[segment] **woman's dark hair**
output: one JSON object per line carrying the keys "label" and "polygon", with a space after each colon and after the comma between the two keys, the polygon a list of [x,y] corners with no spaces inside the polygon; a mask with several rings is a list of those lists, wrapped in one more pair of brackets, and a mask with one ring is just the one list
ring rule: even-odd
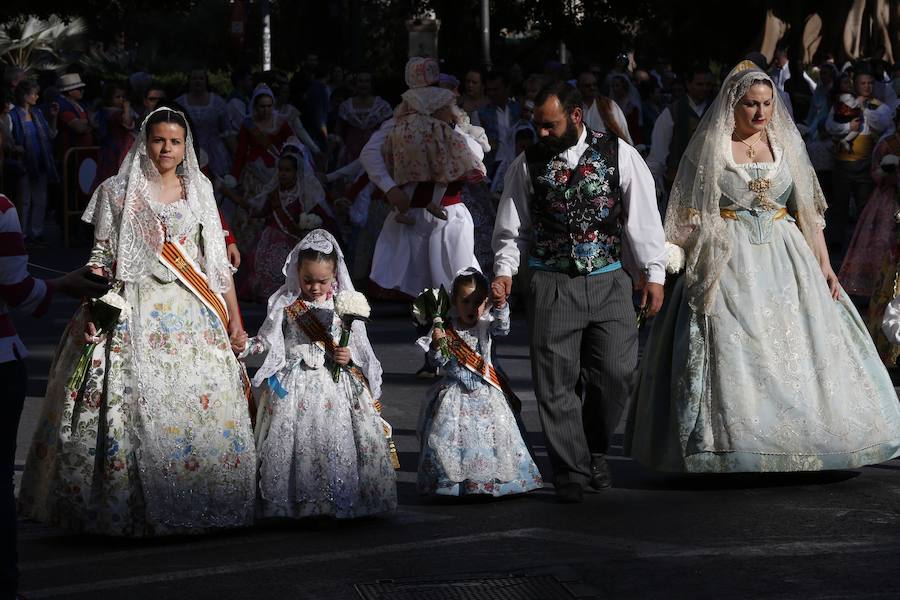
{"label": "woman's dark hair", "polygon": [[451,300],[455,302],[458,296],[460,289],[464,286],[474,285],[476,294],[487,296],[489,287],[488,282],[484,275],[480,272],[475,270],[471,270],[457,276],[453,281],[451,289]]}
{"label": "woman's dark hair", "polygon": [[34,90],[39,90],[40,88],[37,82],[32,79],[25,79],[15,86],[14,97],[14,101],[17,106],[24,104],[26,96],[30,94]]}
{"label": "woman's dark hair", "polygon": [[173,123],[181,126],[185,133],[185,137],[187,137],[188,126],[184,117],[180,113],[170,109],[165,109],[154,112],[147,120],[146,125],[145,134],[148,139],[153,126],[160,123]]}
{"label": "woman's dark hair", "polygon": [[337,270],[337,253],[333,251],[329,253],[324,253],[309,247],[308,249],[300,250],[298,266],[308,260],[314,262],[326,262],[330,263],[335,271]]}

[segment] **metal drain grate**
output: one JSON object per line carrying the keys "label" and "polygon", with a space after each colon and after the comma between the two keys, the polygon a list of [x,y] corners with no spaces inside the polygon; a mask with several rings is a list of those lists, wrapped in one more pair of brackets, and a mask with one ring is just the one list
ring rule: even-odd
{"label": "metal drain grate", "polygon": [[389,580],[355,585],[356,589],[362,599],[367,600],[572,600],[579,597],[570,592],[567,586],[555,577],[543,576],[496,576],[443,581],[407,580],[401,581]]}

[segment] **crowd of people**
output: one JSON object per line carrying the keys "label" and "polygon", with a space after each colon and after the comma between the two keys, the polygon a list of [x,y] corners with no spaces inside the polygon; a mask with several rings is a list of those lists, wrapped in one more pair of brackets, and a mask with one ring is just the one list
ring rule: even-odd
{"label": "crowd of people", "polygon": [[[227,97],[212,90],[205,70],[192,71],[181,96],[145,76],[105,84],[98,102],[86,101],[80,74],[64,73],[46,90],[17,70],[8,75],[1,135],[4,164],[0,215],[10,221],[0,255],[18,261],[0,280],[0,366],[22,379],[25,350],[5,312],[7,305],[41,313],[53,287],[28,276],[22,263],[27,248],[48,244],[44,226],[64,155],[70,148],[99,146],[93,196],[82,218],[94,228],[88,270],[66,276],[62,289],[102,299],[83,303],[64,333],[48,379],[44,408],[29,453],[18,501],[22,515],[77,531],[130,536],[199,533],[271,517],[355,517],[392,511],[397,504],[391,427],[381,416],[382,369],[362,323],[369,309],[361,296],[412,302],[424,289],[446,307],[423,319],[411,350],[425,356],[418,377],[442,377],[428,395],[421,415],[418,490],[425,495],[522,494],[551,481],[561,503],[613,485],[606,454],[621,418],[627,415],[626,451],[648,467],[673,472],[780,472],[854,468],[900,455],[900,406],[889,375],[900,340],[890,327],[900,253],[897,223],[900,71],[877,63],[800,65],[780,49],[771,64],[755,53],[722,74],[698,64],[678,75],[665,57],[644,70],[623,52],[608,71],[593,63],[575,71],[552,61],[537,73],[470,70],[451,75],[433,58],[412,57],[403,71],[406,90],[395,104],[378,95],[371,71],[324,68],[312,54],[292,77],[235,69]],[[552,472],[541,474],[521,431],[518,400],[493,358],[491,337],[508,333],[513,295],[526,306],[534,388]],[[238,301],[267,303],[267,318],[254,337],[245,332]],[[639,365],[638,331],[645,321],[654,325]],[[11,488],[5,492],[9,529],[15,527]],[[244,361],[265,356],[251,379]],[[869,305],[868,326],[856,307]]]}

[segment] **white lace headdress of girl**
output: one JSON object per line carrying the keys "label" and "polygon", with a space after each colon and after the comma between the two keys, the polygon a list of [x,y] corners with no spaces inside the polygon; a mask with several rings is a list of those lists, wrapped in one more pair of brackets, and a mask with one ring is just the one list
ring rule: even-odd
{"label": "white lace headdress of girl", "polygon": [[228,290],[231,284],[231,273],[227,258],[221,224],[211,182],[200,170],[194,148],[192,134],[183,113],[167,108],[158,108],[147,115],[141,126],[141,132],[119,168],[118,174],[104,181],[95,192],[82,217],[84,221],[93,224],[95,239],[108,240],[115,262],[115,279],[127,282],[138,281],[149,274],[161,251],[164,240],[163,226],[150,204],[150,200],[158,197],[161,184],[160,173],[147,152],[148,124],[158,113],[169,112],[165,121],[183,125],[186,133],[184,158],[177,171],[183,178],[187,195],[187,205],[202,226],[202,248],[205,259],[205,270],[211,289],[220,293]]}
{"label": "white lace headdress of girl", "polygon": [[[279,371],[285,364],[285,345],[282,327],[284,316],[284,308],[294,303],[301,295],[298,270],[303,250],[314,250],[323,254],[336,254],[336,293],[343,291],[355,291],[346,265],[342,251],[334,237],[325,230],[317,229],[307,234],[293,249],[286,260],[283,270],[286,281],[268,300],[267,316],[256,337],[265,343],[268,350],[266,358],[254,377],[253,382],[254,386],[259,386],[267,379]],[[369,341],[364,324],[357,321],[353,325],[350,343],[351,354],[354,362],[366,376],[374,398],[378,399],[381,395],[382,369]]]}
{"label": "white lace headdress of girl", "polygon": [[[731,140],[735,124],[734,108],[754,83],[763,82],[774,88],[771,78],[750,61],[743,61],[731,71],[715,100],[702,119],[681,160],[669,199],[665,222],[666,239],[683,248],[686,255],[685,283],[691,308],[703,314],[712,314],[720,276],[731,255],[732,247],[719,206],[722,195],[720,181],[731,155]],[[816,255],[818,232],[822,225],[826,203],[800,133],[777,93],[773,93],[774,110],[765,130],[771,145],[781,152],[793,181],[792,203],[798,223],[809,246]]]}

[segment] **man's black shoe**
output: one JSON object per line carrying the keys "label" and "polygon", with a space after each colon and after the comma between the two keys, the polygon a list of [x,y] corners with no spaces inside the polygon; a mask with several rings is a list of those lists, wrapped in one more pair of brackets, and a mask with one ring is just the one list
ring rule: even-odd
{"label": "man's black shoe", "polygon": [[567,483],[556,487],[556,493],[557,501],[561,503],[570,503],[568,504],[581,503],[583,500],[583,493],[582,486],[577,483]]}
{"label": "man's black shoe", "polygon": [[610,488],[612,481],[610,469],[604,455],[592,455],[591,460],[591,478],[589,483],[590,487],[596,490],[602,490]]}

